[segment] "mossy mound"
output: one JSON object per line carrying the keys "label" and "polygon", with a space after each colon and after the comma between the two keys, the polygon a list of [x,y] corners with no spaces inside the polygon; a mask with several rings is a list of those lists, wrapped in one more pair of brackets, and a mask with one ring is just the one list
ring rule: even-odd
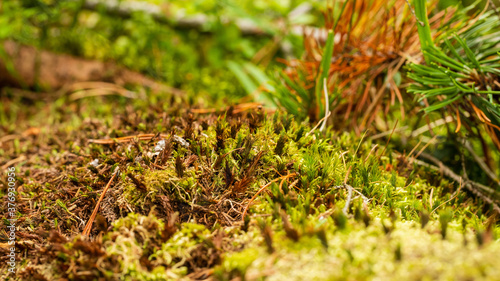
{"label": "mossy mound", "polygon": [[[177,106],[164,112],[165,105],[156,104],[157,109],[131,114],[122,113],[107,121],[75,119],[60,124],[55,131],[19,138],[1,152],[11,160],[24,151],[32,151],[32,158],[18,165],[20,214],[18,224],[24,258],[17,278],[88,280],[102,279],[121,280],[205,279],[338,280],[398,279],[489,280],[498,276],[499,228],[491,210],[435,172],[412,164],[405,158],[368,140],[344,133],[322,132],[279,112],[270,113],[256,106],[243,110],[235,107],[213,114],[197,114],[196,110],[181,112]],[[104,187],[110,180],[116,167],[121,173],[112,183],[101,205],[89,239],[80,235]]]}

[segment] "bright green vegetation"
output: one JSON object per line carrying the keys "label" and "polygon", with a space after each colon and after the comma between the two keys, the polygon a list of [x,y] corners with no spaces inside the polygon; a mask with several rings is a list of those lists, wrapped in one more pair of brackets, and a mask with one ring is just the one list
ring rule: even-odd
{"label": "bright green vegetation", "polygon": [[[499,245],[497,241],[500,230],[479,203],[437,173],[408,163],[405,158],[393,156],[390,148],[382,155],[383,147],[373,148],[371,141],[344,134],[312,132],[309,125],[299,123],[290,116],[279,113],[267,115],[254,108],[248,115],[198,116],[194,118],[169,114],[169,120],[161,120],[161,113],[152,113],[151,118],[140,118],[140,126],[98,126],[101,132],[110,132],[110,136],[132,135],[150,131],[169,132],[172,124],[182,124],[172,134],[167,133],[166,155],[149,156],[159,141],[120,144],[116,146],[93,144],[69,147],[69,151],[56,150],[50,156],[20,165],[20,170],[31,174],[24,177],[25,186],[20,196],[34,206],[32,214],[19,214],[26,218],[20,227],[40,231],[44,227],[60,229],[69,238],[63,238],[56,232],[37,250],[28,250],[28,256],[41,256],[37,262],[26,260],[23,273],[37,272],[49,280],[60,278],[78,279],[86,277],[131,280],[191,279],[204,274],[223,281],[235,278],[282,280],[324,279],[369,280],[374,278],[419,280],[424,279],[489,280],[498,274]],[[88,218],[102,187],[110,178],[112,166],[120,166],[121,174],[109,191],[100,213],[113,224],[111,232],[97,220],[92,233],[98,238],[89,242],[79,235],[78,220]],[[70,152],[78,159],[60,167],[66,192],[55,191],[56,182],[43,184],[35,174]],[[71,128],[63,123],[56,134],[63,143],[88,139],[95,133],[85,128],[92,125],[85,122],[67,135],[61,134]],[[261,187],[277,178],[294,174],[288,178],[271,183],[253,202],[249,200]],[[174,135],[183,138],[191,144],[187,148],[173,139]],[[345,209],[350,194],[343,181],[354,188],[349,206]],[[251,204],[245,221],[241,216],[247,204]],[[100,166],[94,168],[88,165],[94,159],[99,159]]]}
{"label": "bright green vegetation", "polygon": [[[473,7],[459,11],[442,25],[445,26],[453,26],[452,30],[446,32],[437,39],[441,46],[436,47],[431,37],[431,32],[426,14],[425,1],[415,1],[418,5],[416,9],[419,19],[425,22],[424,26],[419,26],[419,34],[423,53],[427,65],[412,64],[408,67],[413,71],[409,75],[416,83],[409,88],[410,92],[421,94],[419,101],[426,99],[431,105],[423,109],[427,113],[436,111],[450,104],[454,105],[459,115],[473,118],[464,118],[468,126],[479,123],[477,119],[485,123],[492,128],[500,126],[500,106],[497,101],[500,94],[499,87],[494,83],[499,74],[500,49],[497,45],[500,24],[494,10],[488,11],[478,16],[473,24],[462,23],[467,18],[467,14]],[[483,112],[484,116],[474,116],[474,112]],[[492,138],[498,142],[498,138],[494,132]],[[437,99],[444,96],[444,99]]]}

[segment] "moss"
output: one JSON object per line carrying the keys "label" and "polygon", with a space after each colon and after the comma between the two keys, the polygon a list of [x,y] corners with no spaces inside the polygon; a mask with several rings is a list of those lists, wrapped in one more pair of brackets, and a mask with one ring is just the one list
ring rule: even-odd
{"label": "moss", "polygon": [[[264,277],[269,280],[370,280],[374,278],[386,280],[468,280],[473,279],[486,280],[499,273],[495,260],[499,259],[498,242],[485,249],[478,248],[477,244],[463,245],[463,237],[460,231],[453,230],[447,240],[442,239],[439,230],[439,226],[435,224],[427,229],[422,229],[413,222],[399,222],[390,236],[385,236],[380,220],[368,227],[350,220],[348,232],[335,232],[327,231],[328,249],[324,248],[318,238],[313,236],[305,236],[296,242],[287,239],[283,233],[277,232],[274,238],[276,252],[270,256],[263,245],[257,248],[250,248],[237,254],[229,256],[218,270],[220,281],[238,272],[250,279]],[[469,240],[473,237],[472,233],[468,233]],[[399,252],[400,260],[394,257]]]}
{"label": "moss", "polygon": [[225,257],[224,262],[220,266],[215,269],[215,276],[220,280],[231,280],[237,277],[246,277],[248,268],[257,260],[260,254],[259,249],[254,248],[250,248],[244,250],[240,252],[233,253]]}
{"label": "moss", "polygon": [[[309,131],[310,127],[278,112],[268,116],[254,109],[238,114],[195,115],[192,120],[187,113],[172,111],[167,115],[136,104],[136,117],[132,118],[125,114],[117,116],[115,121],[90,123],[80,121],[70,125],[63,122],[53,133],[71,146],[74,152],[49,147],[39,152],[18,174],[26,174],[20,201],[26,210],[33,210],[28,219],[19,222],[20,230],[46,234],[55,224],[68,240],[62,241],[40,237],[41,245],[27,256],[42,256],[39,260],[27,259],[23,270],[28,274],[32,268],[49,279],[78,278],[89,272],[96,278],[142,280],[194,278],[195,274],[214,271],[213,277],[222,281],[234,278],[284,280],[345,280],[392,279],[413,280],[446,278],[460,280],[490,278],[498,273],[493,261],[498,260],[498,240],[500,230],[490,212],[466,193],[453,194],[458,187],[439,175],[398,162],[388,155],[379,157],[382,149],[374,149],[371,142],[347,133]],[[144,129],[149,132],[163,131],[168,153],[155,155],[158,139],[106,145],[86,144],[88,139],[133,135]],[[93,224],[91,244],[85,244],[79,236],[95,205],[115,166],[120,167],[121,176],[113,182],[99,210],[103,222]],[[3,151],[14,160],[17,150],[33,145],[43,147],[49,133],[42,133],[41,139],[9,144]],[[85,251],[89,248],[102,252],[100,257]],[[97,268],[85,259],[100,263]],[[166,104],[160,103],[154,106],[166,109]],[[98,166],[88,166],[98,158]],[[81,126],[78,130],[69,130],[74,125]],[[49,168],[64,161],[57,169]],[[350,197],[348,185],[354,187]],[[74,264],[75,271],[67,271]]]}

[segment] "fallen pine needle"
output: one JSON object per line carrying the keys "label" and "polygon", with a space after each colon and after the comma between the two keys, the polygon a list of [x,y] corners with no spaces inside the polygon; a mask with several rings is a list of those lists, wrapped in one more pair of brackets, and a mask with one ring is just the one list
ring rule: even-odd
{"label": "fallen pine needle", "polygon": [[91,216],[88,221],[82,233],[82,235],[87,236],[91,235],[90,234],[93,222],[94,221],[98,211],[101,203],[107,191],[115,177],[118,175],[119,171],[119,167],[116,167],[114,173],[113,171],[113,175],[104,189],[93,211]]}
{"label": "fallen pine needle", "polygon": [[[89,142],[99,144],[107,144],[120,143],[124,143],[129,142],[135,139],[140,140],[150,140],[156,136],[156,134],[138,134],[140,135],[129,136],[117,138],[109,139],[90,139]],[[159,135],[161,139],[165,139],[169,136],[165,134],[161,134]]]}
{"label": "fallen pine needle", "polygon": [[[462,179],[460,176],[460,181],[458,190],[446,201],[435,208],[431,211],[430,215],[436,211],[437,209],[446,204],[457,197],[458,196],[460,191],[462,187]],[[431,206],[432,208],[432,205]]]}
{"label": "fallen pine needle", "polygon": [[[233,113],[236,114],[245,111],[261,107],[262,105],[261,103],[255,102],[249,102],[251,103],[246,103],[238,104],[232,107],[233,109]],[[191,112],[199,114],[213,113],[220,112],[228,111],[231,107],[224,107],[226,108],[217,109],[213,108],[205,109],[190,109]]]}
{"label": "fallen pine needle", "polygon": [[242,215],[242,221],[244,221],[244,219],[248,210],[249,207],[255,199],[262,191],[273,183],[280,180],[284,180],[288,178],[296,175],[296,173],[292,173],[275,179],[266,184],[260,188],[257,192],[250,200],[250,201],[245,208]]}

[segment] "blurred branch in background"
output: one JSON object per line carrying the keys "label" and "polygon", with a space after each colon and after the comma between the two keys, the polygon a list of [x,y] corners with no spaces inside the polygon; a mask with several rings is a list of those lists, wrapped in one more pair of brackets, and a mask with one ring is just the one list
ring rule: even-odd
{"label": "blurred branch in background", "polygon": [[[140,12],[145,13],[151,16],[157,21],[161,23],[170,25],[175,28],[184,29],[194,29],[203,32],[211,32],[205,27],[210,20],[210,16],[203,14],[199,14],[195,16],[184,17],[177,15],[169,15],[168,11],[164,11],[160,6],[145,2],[135,1],[101,0],[85,0],[83,3],[83,8],[95,11],[100,11],[104,8],[107,13],[114,14],[123,17],[131,17],[133,13]],[[234,21],[243,36],[274,36],[277,30],[286,29],[285,22],[281,21],[277,21],[275,26],[264,29],[249,18],[238,18]],[[320,37],[320,29],[312,26],[305,26],[301,24],[295,24],[290,29],[291,34],[301,36],[303,32],[316,34]],[[313,7],[307,2],[298,6],[288,14],[289,19],[293,20],[309,12]],[[222,18],[222,22],[226,23],[231,20],[227,18]]]}
{"label": "blurred branch in background", "polygon": [[[197,16],[186,18],[175,17],[169,18],[160,6],[145,2],[135,1],[101,0],[85,0],[83,4],[83,8],[95,11],[100,11],[104,8],[107,13],[114,14],[121,17],[131,17],[133,13],[141,12],[150,15],[157,21],[164,24],[168,24],[176,28],[187,29],[195,29],[199,31],[208,31],[203,27],[207,25],[208,16],[201,14]],[[250,22],[241,19],[236,21],[236,24],[243,35],[268,36],[272,36]]]}
{"label": "blurred branch in background", "polygon": [[134,71],[129,70],[110,62],[106,63],[93,60],[88,60],[68,55],[58,54],[47,51],[41,51],[33,47],[24,46],[13,41],[8,40],[3,43],[3,49],[9,58],[4,60],[0,59],[0,85],[21,88],[37,88],[44,91],[57,90],[62,89],[76,82],[91,81],[108,81],[120,86],[124,86],[130,84],[139,85],[151,89],[153,92],[164,91],[175,94],[182,95],[182,91],[165,85]]}
{"label": "blurred branch in background", "polygon": [[[327,32],[323,29],[313,26],[304,25],[302,18],[307,15],[313,8],[310,3],[305,2],[299,5],[289,12],[285,18],[279,18],[273,21],[273,25],[267,25],[259,24],[254,18],[240,18],[232,19],[223,15],[216,19],[212,16],[201,13],[189,16],[172,14],[168,7],[164,8],[160,6],[145,2],[135,1],[101,0],[84,0],[82,8],[94,11],[104,11],[110,14],[125,18],[129,18],[135,13],[139,12],[144,13],[152,17],[159,23],[168,25],[175,29],[188,30],[194,30],[204,33],[210,33],[215,32],[207,26],[213,25],[213,21],[220,21],[221,24],[227,24],[233,21],[242,36],[251,36],[275,38],[275,44],[283,53],[285,58],[290,59],[294,57],[291,44],[284,40],[282,40],[284,36],[301,36],[305,34],[320,41],[326,40]],[[274,52],[268,48],[262,48],[259,55],[269,57],[269,53],[274,54]],[[259,57],[255,59],[259,62]]]}

